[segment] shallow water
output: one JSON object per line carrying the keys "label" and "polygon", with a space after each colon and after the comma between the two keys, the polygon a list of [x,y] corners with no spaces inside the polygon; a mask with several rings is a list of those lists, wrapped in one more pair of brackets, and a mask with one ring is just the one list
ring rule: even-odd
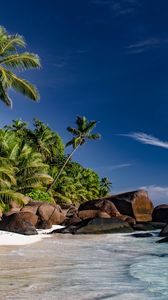
{"label": "shallow water", "polygon": [[24,246],[0,247],[0,300],[18,299],[63,300],[102,300],[106,299],[153,300],[168,300],[168,273],[167,269],[168,255],[167,244],[156,244],[157,237],[147,238],[135,238],[128,235],[111,234],[107,235],[83,235],[79,236],[65,235],[54,235],[35,244]]}

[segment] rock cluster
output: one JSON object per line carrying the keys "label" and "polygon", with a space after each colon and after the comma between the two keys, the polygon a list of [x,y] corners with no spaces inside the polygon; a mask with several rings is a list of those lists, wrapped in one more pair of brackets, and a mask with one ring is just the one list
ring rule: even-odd
{"label": "rock cluster", "polygon": [[0,230],[9,231],[26,235],[37,234],[37,230],[35,229],[47,229],[52,227],[52,225],[60,224],[65,220],[65,216],[62,210],[59,205],[46,203],[42,202],[29,202],[24,208],[14,209],[12,208],[8,213],[4,214],[0,223]]}
{"label": "rock cluster", "polygon": [[121,233],[126,232],[151,230],[159,228],[163,228],[160,236],[168,237],[168,226],[164,227],[168,221],[168,205],[160,205],[154,209],[152,202],[145,191],[139,190],[111,196],[105,198],[88,201],[80,205],[77,209],[74,205],[61,207],[56,204],[51,204],[44,202],[33,202],[30,198],[26,205],[22,208],[16,205],[14,202],[10,204],[10,211],[2,216],[0,223],[0,230],[15,232],[27,235],[32,234],[37,234],[37,229],[47,229],[58,224],[64,225],[64,228],[54,231],[58,233],[84,234],[113,233]]}
{"label": "rock cluster", "polygon": [[154,208],[152,202],[148,196],[147,192],[141,190],[112,196],[100,199],[88,201],[84,203],[79,206],[78,211],[74,211],[70,208],[71,213],[67,212],[66,218],[64,222],[65,228],[59,230],[53,231],[56,232],[62,233],[83,234],[107,233],[126,232],[131,232],[134,230],[145,230],[154,229],[154,224],[151,224],[152,218],[152,213]]}

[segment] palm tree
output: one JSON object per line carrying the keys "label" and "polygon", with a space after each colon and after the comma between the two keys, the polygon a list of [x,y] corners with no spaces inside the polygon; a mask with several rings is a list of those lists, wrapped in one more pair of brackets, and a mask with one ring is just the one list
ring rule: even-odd
{"label": "palm tree", "polygon": [[36,189],[40,188],[44,185],[48,185],[52,183],[53,179],[49,174],[48,176],[48,165],[44,163],[43,163],[41,154],[37,152],[34,151],[29,145],[22,143],[22,145],[20,145],[20,152],[18,156],[17,154],[16,160],[16,164],[17,170],[15,174],[17,185],[15,189],[18,192],[26,192],[27,190],[35,188]]}
{"label": "palm tree", "polygon": [[64,145],[61,139],[57,133],[52,131],[50,128],[41,121],[35,117],[34,121],[34,125],[35,129],[32,133],[32,137],[33,143],[35,147],[35,150],[41,153],[44,161],[48,163],[52,163],[58,156],[62,156],[64,152]]}
{"label": "palm tree", "polygon": [[110,188],[112,184],[107,177],[105,177],[101,179],[100,184],[100,196],[104,197],[105,196],[109,193],[110,189]]}
{"label": "palm tree", "polygon": [[18,202],[23,205],[26,203],[27,199],[23,193],[27,192],[30,189],[35,189],[50,185],[54,179],[48,174],[48,165],[43,162],[42,157],[40,153],[34,151],[34,149],[27,144],[25,142],[23,139],[18,137],[16,131],[10,131],[10,129],[0,129],[0,210],[5,209],[5,205],[7,205],[12,200]]}
{"label": "palm tree", "polygon": [[95,140],[100,139],[100,134],[96,133],[97,134],[93,134],[91,133],[97,123],[96,121],[89,121],[84,117],[77,116],[76,122],[77,128],[73,128],[69,126],[67,128],[68,132],[70,132],[73,136],[73,138],[65,145],[68,146],[72,146],[73,148],[72,152],[69,154],[61,169],[60,170],[52,183],[49,187],[47,191],[49,191],[55,184],[56,183],[65,167],[75,152],[79,147],[86,143],[87,140]]}
{"label": "palm tree", "polygon": [[26,44],[23,37],[17,34],[13,35],[9,35],[4,27],[0,26],[0,98],[7,106],[12,107],[12,101],[8,94],[8,90],[11,88],[36,102],[40,98],[37,90],[35,86],[31,84],[26,80],[19,77],[13,73],[13,70],[21,71],[29,69],[37,68],[41,67],[39,58],[36,54],[26,52],[20,53],[17,52],[17,47],[25,48]]}

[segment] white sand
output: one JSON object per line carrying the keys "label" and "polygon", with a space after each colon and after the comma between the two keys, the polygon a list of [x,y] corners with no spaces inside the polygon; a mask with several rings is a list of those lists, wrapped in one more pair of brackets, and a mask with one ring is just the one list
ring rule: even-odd
{"label": "white sand", "polygon": [[59,225],[53,225],[51,229],[43,230],[38,230],[38,235],[30,235],[28,236],[11,232],[4,231],[0,231],[0,246],[17,245],[25,245],[37,242],[45,238],[50,236],[46,234],[51,232],[55,229],[58,229],[64,227]]}

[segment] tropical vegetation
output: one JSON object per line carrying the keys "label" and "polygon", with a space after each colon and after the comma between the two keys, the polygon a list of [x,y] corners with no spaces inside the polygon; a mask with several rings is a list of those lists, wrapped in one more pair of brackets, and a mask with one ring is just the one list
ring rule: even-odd
{"label": "tropical vegetation", "polygon": [[40,68],[40,61],[38,55],[32,53],[24,52],[19,52],[19,48],[26,48],[26,43],[24,39],[21,35],[16,34],[12,35],[9,34],[4,27],[0,26],[0,100],[4,102],[7,106],[12,107],[12,101],[7,91],[11,88],[34,101],[37,101],[39,98],[39,94],[35,86],[26,80],[22,78],[13,72],[18,72],[26,70]]}
{"label": "tropical vegetation", "polygon": [[[11,199],[24,205],[29,197],[37,201],[44,201],[71,204],[81,203],[88,200],[106,196],[109,192],[111,184],[107,178],[100,178],[96,172],[89,168],[85,168],[80,164],[72,160],[72,156],[75,151],[88,140],[95,140],[101,137],[99,134],[93,134],[92,131],[96,125],[96,121],[89,121],[84,117],[77,117],[76,122],[76,128],[68,127],[67,130],[74,136],[65,146],[58,133],[51,130],[49,126],[35,118],[33,124],[33,129],[29,128],[28,123],[22,120],[14,120],[11,124],[0,129],[0,209],[3,210],[7,209]],[[72,151],[68,156],[65,152],[65,147],[72,145]]]}

